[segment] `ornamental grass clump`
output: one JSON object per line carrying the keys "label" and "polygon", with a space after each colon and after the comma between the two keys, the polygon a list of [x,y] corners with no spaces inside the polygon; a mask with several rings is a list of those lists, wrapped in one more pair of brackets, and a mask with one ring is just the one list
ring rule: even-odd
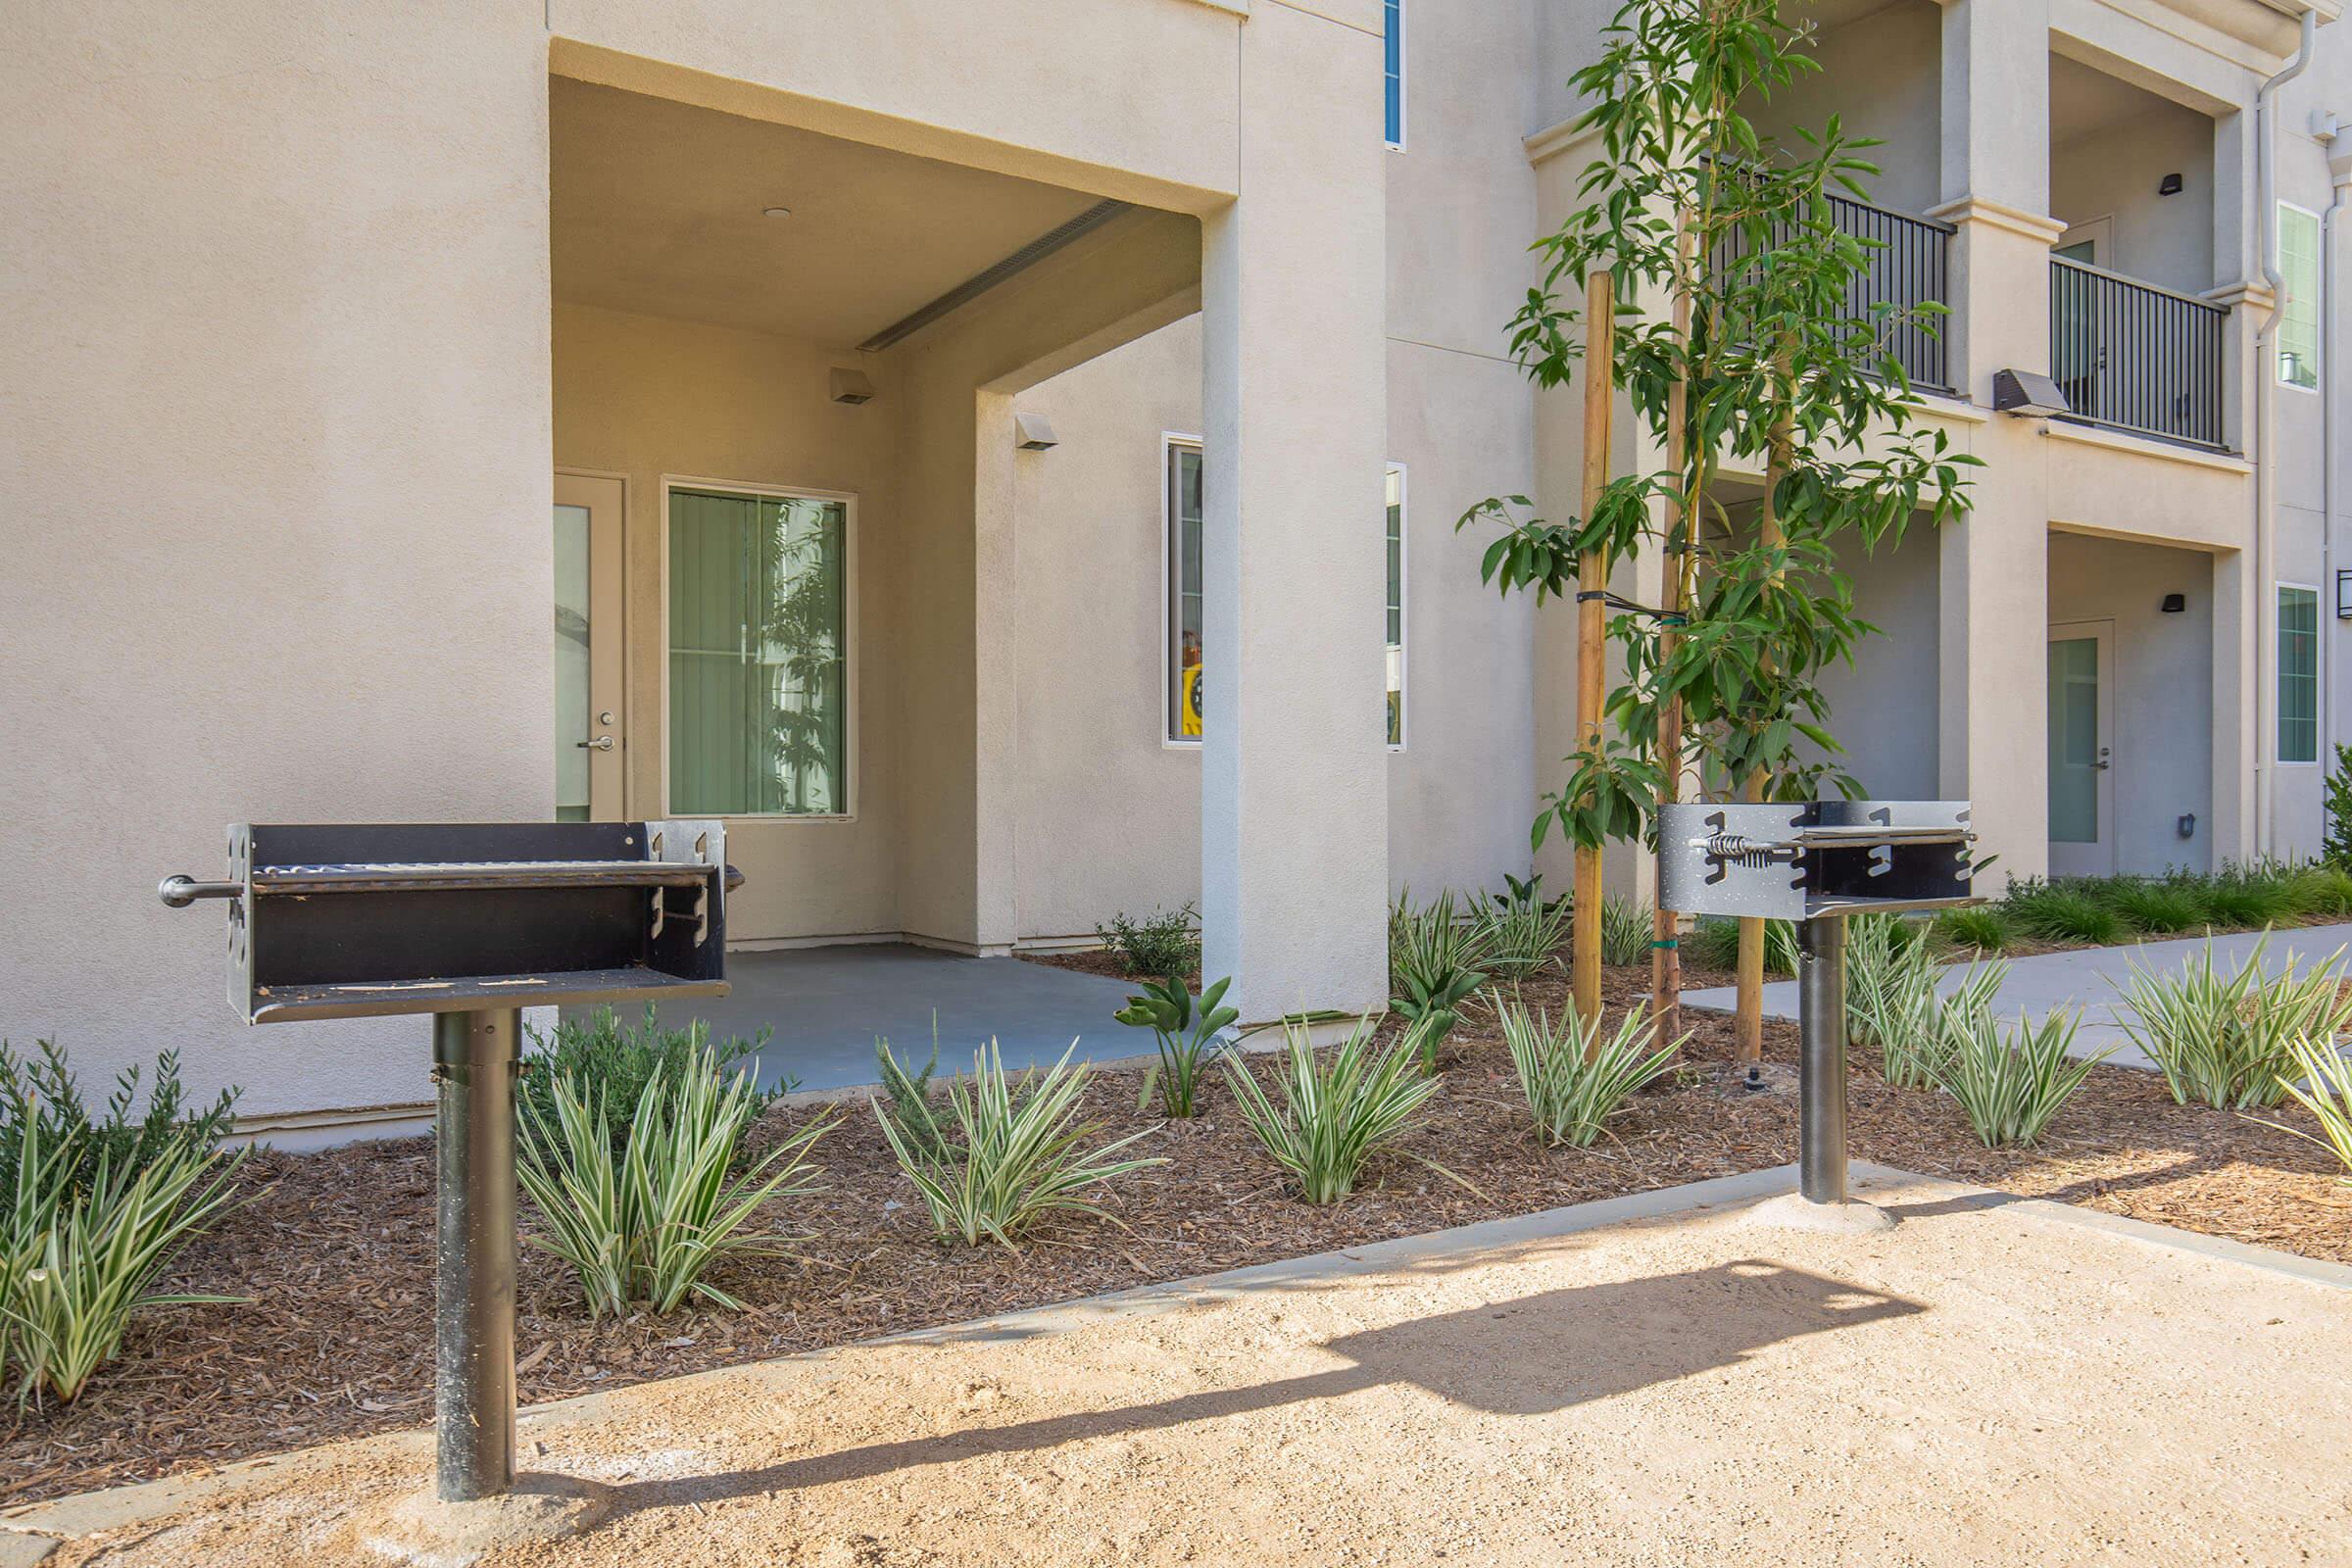
{"label": "ornamental grass clump", "polygon": [[1283,1099],[1279,1108],[1244,1061],[1228,1055],[1224,1064],[1228,1080],[1249,1128],[1271,1156],[1291,1177],[1305,1201],[1316,1204],[1334,1203],[1352,1192],[1372,1156],[1402,1134],[1423,1104],[1438,1091],[1440,1081],[1415,1070],[1411,1028],[1379,1045],[1374,1021],[1365,1017],[1340,1046],[1319,1057],[1304,1021],[1286,1021],[1284,1053],[1275,1077]]}
{"label": "ornamental grass clump", "polygon": [[1424,1070],[1435,1071],[1439,1046],[1459,1021],[1466,1004],[1488,980],[1493,940],[1477,915],[1464,918],[1448,891],[1422,909],[1412,906],[1408,889],[1392,907],[1390,925],[1391,1007],[1413,1026],[1410,1032],[1419,1045]]}
{"label": "ornamental grass clump", "polygon": [[994,1039],[976,1054],[970,1079],[957,1075],[948,1087],[947,1148],[936,1156],[914,1149],[878,1102],[874,1108],[886,1141],[924,1203],[938,1239],[973,1247],[989,1241],[1010,1248],[1050,1219],[1072,1213],[1108,1217],[1085,1193],[1121,1175],[1165,1162],[1157,1157],[1114,1158],[1151,1128],[1091,1150],[1086,1147],[1099,1129],[1079,1119],[1078,1106],[1090,1069],[1070,1063],[1076,1041],[1042,1076],[1034,1067],[1015,1078],[1005,1069]]}
{"label": "ornamental grass clump", "polygon": [[2335,919],[2352,914],[2352,872],[2331,864],[2311,864],[2296,871],[2288,880],[2288,896],[2295,913],[2306,918]]}
{"label": "ornamental grass clump", "polygon": [[234,1090],[200,1111],[186,1111],[174,1052],[159,1055],[144,1110],[134,1110],[141,1072],[135,1066],[119,1075],[116,1092],[93,1116],[60,1049],[41,1041],[35,1058],[22,1058],[0,1041],[0,1384],[14,1378],[21,1402],[77,1399],[97,1371],[118,1353],[132,1317],[150,1307],[230,1298],[154,1292],[151,1288],[184,1245],[211,1226],[234,1202],[233,1178],[244,1154],[222,1155],[217,1142],[227,1129]]}
{"label": "ornamental grass clump", "polygon": [[2007,950],[2012,940],[2009,922],[1997,906],[1946,909],[1936,916],[1933,928],[1936,935],[1953,947],[1995,956]]}
{"label": "ornamental grass clump", "polygon": [[1555,1026],[1545,1011],[1533,1012],[1512,1001],[1498,1008],[1500,1027],[1537,1131],[1547,1146],[1589,1147],[1598,1138],[1606,1118],[1621,1109],[1637,1091],[1670,1070],[1687,1036],[1657,1047],[1656,1026],[1640,1004],[1625,1013],[1614,1034],[1603,1037],[1599,1021],[1587,1022],[1570,1007]]}
{"label": "ornamental grass clump", "polygon": [[2109,946],[2123,941],[2128,932],[2123,915],[2080,887],[2032,879],[2014,884],[2005,899],[2005,912],[2013,923],[2029,935],[2048,941]]}
{"label": "ornamental grass clump", "polygon": [[2197,929],[2205,923],[2206,912],[2202,902],[2189,889],[2171,883],[2122,879],[2106,885],[2101,894],[2108,906],[2137,930],[2152,934],[2170,934]]}
{"label": "ornamental grass clump", "polygon": [[735,1310],[744,1303],[704,1277],[724,1258],[774,1253],[785,1238],[749,1230],[759,1207],[773,1198],[811,1194],[817,1173],[806,1155],[831,1124],[821,1120],[783,1140],[732,1176],[742,1140],[760,1103],[748,1069],[727,1076],[707,1045],[657,1068],[639,1094],[617,1152],[611,1135],[605,1085],[555,1075],[544,1098],[522,1102],[517,1174],[543,1224],[529,1239],[572,1267],[592,1316],[626,1316],[636,1302],[669,1313],[693,1296]]}
{"label": "ornamental grass clump", "polygon": [[2023,1013],[2014,1029],[2004,1029],[1986,1010],[1959,1016],[1945,1037],[1945,1052],[1931,1069],[1936,1083],[1957,1102],[1982,1144],[1988,1148],[2028,1147],[2039,1142],[2052,1119],[2110,1052],[2079,1060],[2068,1054],[2079,1021],[2073,1009],[2060,1009],[2036,1025]]}
{"label": "ornamental grass clump", "polygon": [[2300,1038],[2287,1047],[2293,1064],[2280,1078],[2281,1091],[2313,1114],[2321,1129],[2318,1136],[2263,1118],[2254,1118],[2329,1151],[2345,1169],[2340,1181],[2352,1186],[2352,1061],[2331,1039]]}
{"label": "ornamental grass clump", "polygon": [[1645,902],[1609,894],[1602,901],[1600,924],[1600,948],[1603,964],[1619,966],[1641,964],[1648,961],[1655,931],[1654,907]]}
{"label": "ornamental grass clump", "polygon": [[2226,1109],[2269,1108],[2285,1097],[2287,1075],[2297,1070],[2296,1044],[2305,1041],[2331,1044],[2352,1015],[2352,1004],[2342,998],[2342,948],[2299,977],[2292,962],[2277,979],[2265,975],[2262,962],[2270,940],[2267,933],[2235,973],[2225,976],[2217,967],[2209,942],[2175,976],[2164,976],[2128,960],[2132,979],[2122,989],[2118,1016],[2130,1040],[2158,1064],[2179,1103],[2196,1102]]}
{"label": "ornamental grass clump", "polygon": [[1479,961],[1472,965],[1503,979],[1520,980],[1556,962],[1556,951],[1568,937],[1572,921],[1571,906],[1566,899],[1546,903],[1540,894],[1540,877],[1513,885],[1510,892],[1496,896],[1473,909],[1469,924]]}

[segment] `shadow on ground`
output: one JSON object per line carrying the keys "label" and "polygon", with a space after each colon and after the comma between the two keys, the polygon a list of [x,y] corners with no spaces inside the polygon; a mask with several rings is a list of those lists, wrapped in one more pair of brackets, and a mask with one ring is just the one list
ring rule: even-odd
{"label": "shadow on ground", "polygon": [[1213,1390],[1148,1403],[860,1446],[751,1470],[642,1482],[616,1489],[615,1513],[685,1506],[856,1480],[985,1456],[1046,1451],[1070,1444],[1154,1431],[1390,1386],[1414,1385],[1441,1398],[1497,1416],[1539,1415],[1736,1364],[1763,1348],[1797,1338],[1923,1312],[1922,1304],[1764,1260],[1743,1260],[1699,1270],[1549,1292],[1342,1337],[1321,1347],[1350,1365],[1236,1389]]}

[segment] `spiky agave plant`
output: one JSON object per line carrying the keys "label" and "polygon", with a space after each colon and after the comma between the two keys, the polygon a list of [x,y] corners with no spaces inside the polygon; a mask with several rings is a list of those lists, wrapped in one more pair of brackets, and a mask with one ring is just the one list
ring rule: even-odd
{"label": "spiky agave plant", "polygon": [[1966,1016],[1946,1037],[1947,1052],[1930,1068],[1936,1082],[1958,1102],[1979,1139],[1986,1148],[2030,1147],[2040,1140],[2054,1116],[2111,1052],[2079,1060],[2069,1054],[2079,1018],[2072,1009],[2059,1009],[2037,1024],[2023,1014],[2014,1030],[2005,1030],[1987,1012]]}
{"label": "spiky agave plant", "polygon": [[939,1239],[974,1246],[990,1241],[1009,1248],[1049,1219],[1073,1212],[1102,1217],[1104,1211],[1084,1194],[1123,1174],[1165,1162],[1158,1157],[1113,1158],[1152,1130],[1147,1129],[1089,1150],[1097,1128],[1079,1117],[1079,1102],[1090,1071],[1085,1063],[1071,1064],[1076,1042],[1043,1074],[1032,1068],[1016,1078],[1005,1069],[994,1039],[975,1055],[971,1077],[956,1076],[949,1086],[949,1147],[936,1158],[915,1150],[877,1104],[877,1118],[898,1161],[922,1200]]}
{"label": "spiky agave plant", "polygon": [[2269,1108],[2285,1097],[2285,1078],[2297,1066],[2293,1047],[2302,1040],[2332,1041],[2352,1015],[2352,1005],[2341,994],[2343,948],[2298,977],[2293,962],[2276,979],[2264,973],[2267,934],[2233,974],[2225,975],[2216,964],[2211,942],[2205,943],[2177,975],[2165,976],[2127,959],[2131,979],[2121,989],[2118,1017],[2130,1040],[2158,1064],[2179,1103],[2198,1102],[2224,1109]]}
{"label": "spiky agave plant", "polygon": [[1512,1001],[1498,1008],[1501,1029],[1538,1133],[1548,1146],[1590,1147],[1600,1134],[1605,1119],[1620,1109],[1640,1089],[1669,1070],[1688,1034],[1661,1047],[1656,1045],[1656,1024],[1639,1004],[1624,1015],[1613,1035],[1602,1036],[1599,1020],[1588,1022],[1570,1007],[1555,1026],[1545,1011],[1533,1012]]}
{"label": "spiky agave plant", "polygon": [[1248,1127],[1310,1204],[1334,1203],[1353,1191],[1370,1157],[1400,1135],[1439,1086],[1439,1080],[1416,1070],[1410,1029],[1379,1045],[1375,1021],[1366,1016],[1328,1056],[1318,1054],[1306,1024],[1294,1020],[1285,1022],[1285,1043],[1276,1078],[1283,1102],[1278,1107],[1245,1062],[1228,1055],[1224,1068]]}

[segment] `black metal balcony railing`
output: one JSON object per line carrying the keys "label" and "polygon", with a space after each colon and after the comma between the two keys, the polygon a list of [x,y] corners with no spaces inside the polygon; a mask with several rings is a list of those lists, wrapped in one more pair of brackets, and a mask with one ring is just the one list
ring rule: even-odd
{"label": "black metal balcony railing", "polygon": [[[1948,318],[1940,313],[1923,318],[1911,315],[1923,304],[1942,304],[1947,298],[1950,225],[1842,197],[1828,197],[1838,230],[1868,242],[1862,270],[1849,280],[1842,306],[1846,317],[1870,320],[1881,306],[1891,307],[1896,319],[1886,329],[1886,349],[1914,387],[1951,391],[1944,330]],[[1743,239],[1733,239],[1718,249],[1716,267],[1726,271],[1747,252]]]}
{"label": "black metal balcony railing", "polygon": [[[1898,314],[1948,300],[1948,253],[1951,225],[1834,195],[1830,199],[1839,229],[1873,244],[1862,270],[1847,289],[1847,314],[1866,318],[1881,305],[1891,305]],[[1948,318],[1939,314],[1926,318],[1903,320],[1891,328],[1886,348],[1914,386],[1950,391],[1946,342]]]}
{"label": "black metal balcony railing", "polygon": [[2223,352],[2228,310],[2211,303],[2053,255],[2050,289],[2051,373],[2078,417],[2093,423],[2212,448],[2223,447]]}

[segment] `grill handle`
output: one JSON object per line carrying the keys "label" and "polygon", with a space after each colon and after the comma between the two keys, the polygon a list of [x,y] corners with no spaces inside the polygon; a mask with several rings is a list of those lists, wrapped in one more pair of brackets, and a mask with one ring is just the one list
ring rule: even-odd
{"label": "grill handle", "polygon": [[184,907],[200,899],[232,899],[241,896],[243,889],[241,883],[224,881],[217,882],[200,882],[184,874],[173,874],[163,879],[158,888],[158,895],[164,906],[175,908]]}

